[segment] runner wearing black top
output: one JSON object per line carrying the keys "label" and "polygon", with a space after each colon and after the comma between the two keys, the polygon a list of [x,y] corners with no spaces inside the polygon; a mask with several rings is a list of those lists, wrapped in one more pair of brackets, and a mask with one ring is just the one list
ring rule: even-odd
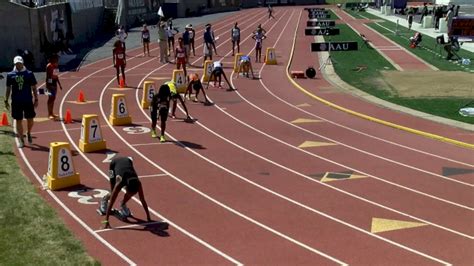
{"label": "runner wearing black top", "polygon": [[168,115],[171,97],[171,92],[169,86],[166,84],[162,84],[158,91],[158,92],[153,95],[150,107],[151,117],[152,122],[151,127],[152,137],[155,138],[157,137],[156,130],[156,126],[158,118],[158,113],[160,116],[161,124],[160,128],[161,128],[160,142],[165,142],[166,140],[164,136],[166,127],[166,122]]}
{"label": "runner wearing black top", "polygon": [[150,33],[148,29],[146,24],[144,24],[143,27],[142,31],[142,35],[143,51],[145,57],[145,53],[146,51],[149,57],[150,55],[149,47],[150,39]]}
{"label": "runner wearing black top", "polygon": [[[130,211],[125,204],[138,192],[141,203],[145,211],[148,221],[151,221],[151,219],[141,183],[135,170],[131,158],[127,157],[118,157],[111,160],[109,168],[109,178],[111,189],[111,194],[104,197],[101,202],[99,211],[100,209],[101,213],[106,206],[105,220],[103,222],[105,228],[110,228],[109,217],[116,199],[121,189],[125,187],[126,193],[121,203],[121,208],[119,212],[122,217],[127,217],[131,215]],[[109,197],[111,202],[108,203]]]}

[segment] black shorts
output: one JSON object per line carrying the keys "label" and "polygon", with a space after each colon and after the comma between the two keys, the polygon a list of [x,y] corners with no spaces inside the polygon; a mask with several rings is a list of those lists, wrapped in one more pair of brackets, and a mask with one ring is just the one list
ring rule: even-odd
{"label": "black shorts", "polygon": [[36,115],[34,106],[33,102],[12,102],[11,105],[11,114],[13,118],[13,119],[17,120],[28,119],[33,119]]}
{"label": "black shorts", "polygon": [[222,75],[223,71],[224,70],[220,67],[218,67],[214,69],[213,72],[214,76],[218,76]]}
{"label": "black shorts", "polygon": [[195,82],[193,85],[193,89],[197,92],[202,89],[202,84],[199,82]]}
{"label": "black shorts", "polygon": [[143,43],[150,43],[150,39],[148,38],[144,39],[143,38]]}
{"label": "black shorts", "polygon": [[158,106],[158,108],[156,109],[151,109],[151,117],[152,121],[157,121],[158,117],[156,116],[160,115],[160,120],[164,122],[168,121],[167,120],[169,109],[167,106]]}

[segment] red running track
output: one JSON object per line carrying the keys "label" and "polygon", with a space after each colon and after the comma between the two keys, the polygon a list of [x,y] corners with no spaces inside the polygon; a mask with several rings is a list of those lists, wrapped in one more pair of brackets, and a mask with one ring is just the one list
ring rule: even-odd
{"label": "red running track", "polygon": [[[142,222],[128,224],[112,219],[113,230],[99,230],[101,217],[96,215],[97,197],[84,198],[91,204],[80,204],[73,191],[42,191],[42,195],[55,206],[68,225],[84,243],[89,253],[106,265],[127,264],[353,264],[395,264],[399,265],[472,264],[473,228],[473,201],[472,194],[474,157],[472,151],[389,128],[345,114],[313,100],[294,87],[286,77],[286,65],[292,55],[291,69],[301,69],[317,59],[307,48],[312,40],[303,34],[304,24],[301,7],[275,8],[276,20],[267,20],[264,9],[251,9],[213,23],[217,35],[221,35],[218,50],[224,62],[232,62],[228,30],[236,19],[242,30],[241,52],[253,54],[253,42],[248,37],[260,22],[268,32],[264,47],[276,47],[279,64],[272,67],[254,63],[254,69],[260,72],[261,80],[251,80],[230,74],[231,68],[225,69],[238,91],[227,91],[210,87],[208,94],[215,104],[211,106],[186,101],[194,123],[183,122],[183,113],[168,122],[167,132],[169,141],[162,145],[146,131],[150,123],[148,111],[139,108],[143,81],[149,79],[169,78],[174,65],[158,65],[157,59],[140,57],[140,49],[131,50],[127,66],[127,82],[138,87],[119,90],[127,96],[129,110],[135,127],[132,133],[128,127],[113,127],[107,123],[111,94],[116,93],[114,71],[107,59],[84,67],[78,73],[63,73],[63,86],[70,89],[59,95],[57,102],[61,115],[70,108],[76,122],[72,124],[47,121],[35,124],[34,143],[19,151],[23,169],[33,180],[47,172],[46,161],[49,143],[55,141],[69,141],[74,151],[74,163],[81,175],[81,183],[89,189],[78,196],[96,195],[108,187],[106,175],[108,164],[103,162],[110,153],[133,156],[154,220],[164,219],[170,223],[170,229],[165,232],[157,230],[156,223],[147,225]],[[473,134],[371,105],[339,91],[323,79],[298,80],[299,84],[313,93],[343,106],[397,123],[471,142]],[[108,151],[83,154],[77,150],[81,114],[96,113],[100,119]],[[370,229],[375,218],[420,223],[420,227],[373,233]],[[345,178],[329,182],[323,176],[329,173],[355,173],[359,178]],[[143,210],[136,200],[128,205],[137,218],[144,218]],[[82,105],[73,103],[81,88],[90,103]],[[307,140],[332,144],[315,147],[298,147]],[[306,123],[291,123],[300,118],[313,119]],[[45,108],[39,108],[38,117],[46,116]],[[195,65],[201,65],[202,57],[195,57]],[[291,55],[295,35],[296,50]],[[45,106],[45,99],[41,99],[40,106]],[[157,55],[156,45],[151,46]]]}

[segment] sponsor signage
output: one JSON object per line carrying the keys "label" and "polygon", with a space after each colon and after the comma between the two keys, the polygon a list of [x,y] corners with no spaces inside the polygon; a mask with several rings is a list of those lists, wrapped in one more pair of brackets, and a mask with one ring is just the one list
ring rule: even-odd
{"label": "sponsor signage", "polygon": [[321,43],[311,43],[311,51],[313,52],[328,51],[351,51],[358,50],[358,43],[356,42],[333,42],[327,43],[329,42],[325,42]]}
{"label": "sponsor signage", "polygon": [[330,17],[330,15],[326,13],[309,13],[308,16],[309,19],[329,19]]}
{"label": "sponsor signage", "polygon": [[316,11],[309,11],[308,13],[309,17],[311,15],[315,16],[313,15],[324,15],[329,14],[329,12],[325,10],[318,10]]}
{"label": "sponsor signage", "polygon": [[307,22],[307,26],[310,27],[323,27],[321,28],[334,27],[336,25],[334,20],[308,20]]}
{"label": "sponsor signage", "polygon": [[304,10],[306,10],[310,12],[314,11],[325,10],[325,8],[304,8]]}
{"label": "sponsor signage", "polygon": [[468,17],[464,17],[459,17],[453,18],[453,19],[449,33],[449,36],[459,37],[474,38],[474,17],[470,16]]}
{"label": "sponsor signage", "polygon": [[337,28],[322,28],[316,27],[314,28],[306,28],[305,30],[305,34],[306,36],[325,35],[338,35],[340,34],[340,30]]}

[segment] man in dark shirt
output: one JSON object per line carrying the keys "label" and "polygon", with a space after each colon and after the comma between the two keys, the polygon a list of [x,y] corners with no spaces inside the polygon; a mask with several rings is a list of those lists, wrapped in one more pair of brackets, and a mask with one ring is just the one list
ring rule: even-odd
{"label": "man in dark shirt", "polygon": [[206,27],[203,38],[204,40],[204,56],[203,65],[209,56],[209,60],[212,60],[212,52],[214,48],[214,40],[211,29],[211,25],[209,24],[208,24],[204,27]]}
{"label": "man in dark shirt", "polygon": [[[124,218],[131,216],[130,210],[127,208],[126,203],[138,192],[141,203],[145,211],[148,221],[151,221],[151,219],[146,201],[144,195],[142,185],[134,168],[132,159],[129,157],[118,157],[111,160],[109,168],[109,178],[111,189],[111,194],[104,197],[101,202],[99,212],[103,215],[105,210],[105,219],[103,222],[105,228],[110,228],[109,217],[116,199],[121,189],[125,187],[126,193],[121,203],[121,208],[118,213]],[[110,197],[110,203],[108,201]]]}
{"label": "man in dark shirt", "polygon": [[5,101],[5,107],[10,110],[10,106],[8,101],[11,93],[11,115],[16,121],[16,132],[19,140],[18,147],[23,149],[24,145],[24,135],[22,121],[25,117],[27,120],[27,139],[29,144],[32,144],[32,139],[31,132],[34,122],[34,117],[36,116],[35,109],[38,104],[38,95],[36,89],[37,82],[33,73],[25,68],[22,56],[16,56],[14,59],[14,67],[13,71],[7,74],[7,79]]}

